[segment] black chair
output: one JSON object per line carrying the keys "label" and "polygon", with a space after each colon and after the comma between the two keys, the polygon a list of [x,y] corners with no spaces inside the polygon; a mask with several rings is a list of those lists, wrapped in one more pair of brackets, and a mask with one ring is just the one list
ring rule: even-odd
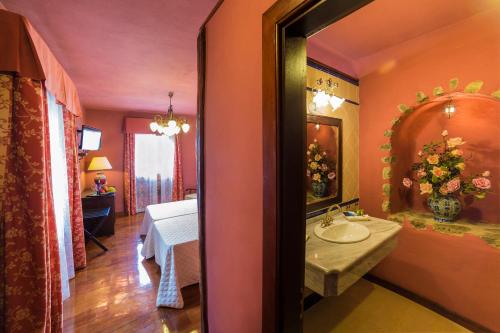
{"label": "black chair", "polygon": [[[98,240],[95,236],[97,232],[101,229],[110,213],[110,206],[105,208],[93,209],[86,209],[83,211],[84,229],[85,234],[86,238],[86,244],[90,239],[97,245],[105,251],[108,251],[108,248]],[[89,230],[91,226],[93,226],[91,230]]]}

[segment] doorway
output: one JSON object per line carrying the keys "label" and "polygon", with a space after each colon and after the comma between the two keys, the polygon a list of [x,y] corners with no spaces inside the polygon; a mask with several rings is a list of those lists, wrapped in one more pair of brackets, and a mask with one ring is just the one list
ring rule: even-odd
{"label": "doorway", "polygon": [[263,266],[264,264],[262,327],[262,332],[302,332],[305,256],[306,182],[306,161],[304,157],[306,153],[306,79],[306,38],[371,2],[371,0],[340,1],[332,0],[300,0],[292,1],[280,0],[264,14],[263,21],[263,131],[264,169]]}

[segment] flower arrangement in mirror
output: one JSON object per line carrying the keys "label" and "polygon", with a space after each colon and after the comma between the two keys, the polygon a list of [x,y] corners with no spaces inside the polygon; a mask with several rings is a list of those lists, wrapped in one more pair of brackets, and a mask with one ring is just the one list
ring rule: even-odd
{"label": "flower arrangement in mirror", "polygon": [[321,148],[316,139],[308,146],[307,155],[308,160],[307,169],[307,175],[311,180],[313,192],[314,197],[325,197],[328,193],[328,183],[336,178],[336,174],[331,166],[331,162],[327,155],[326,151],[321,152]]}
{"label": "flower arrangement in mirror", "polygon": [[449,138],[446,129],[442,133],[442,140],[439,142],[432,142],[423,146],[423,148],[418,154],[421,161],[413,164],[412,170],[415,175],[415,180],[405,177],[402,182],[404,187],[410,189],[414,182],[418,182],[421,195],[429,195],[427,202],[434,215],[435,220],[441,222],[450,222],[456,219],[462,208],[461,203],[458,198],[461,196],[472,195],[478,199],[483,199],[491,188],[490,171],[485,171],[481,174],[470,176],[463,175],[466,166],[463,151],[459,148],[466,143],[461,137]]}

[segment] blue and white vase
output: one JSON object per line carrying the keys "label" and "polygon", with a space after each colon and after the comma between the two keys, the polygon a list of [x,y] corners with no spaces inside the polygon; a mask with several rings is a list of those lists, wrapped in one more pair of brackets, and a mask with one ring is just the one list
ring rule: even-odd
{"label": "blue and white vase", "polygon": [[454,196],[430,196],[427,201],[429,207],[434,215],[434,219],[439,222],[451,222],[455,220],[461,211],[462,209],[460,201]]}
{"label": "blue and white vase", "polygon": [[327,188],[327,183],[323,182],[312,182],[313,195],[320,198],[326,196]]}

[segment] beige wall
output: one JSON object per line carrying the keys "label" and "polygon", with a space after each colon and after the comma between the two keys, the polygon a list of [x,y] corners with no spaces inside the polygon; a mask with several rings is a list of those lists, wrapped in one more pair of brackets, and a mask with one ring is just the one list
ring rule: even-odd
{"label": "beige wall", "polygon": [[[314,110],[310,105],[314,94],[308,90],[307,95],[308,114],[319,115],[342,119],[342,127],[343,131],[342,138],[343,155],[342,168],[343,176],[342,201],[345,202],[359,197],[359,105],[344,102],[341,107],[334,111],[329,105],[321,109]],[[329,79],[338,84],[338,88],[333,88],[334,95],[359,103],[359,87],[351,83],[312,67],[308,66],[307,75],[307,86],[316,89],[319,87],[316,82],[320,77],[325,81]]]}

